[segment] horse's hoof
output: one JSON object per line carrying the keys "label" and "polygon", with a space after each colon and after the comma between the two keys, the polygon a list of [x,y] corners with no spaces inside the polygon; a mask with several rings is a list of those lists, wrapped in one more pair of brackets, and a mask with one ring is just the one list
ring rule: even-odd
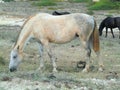
{"label": "horse's hoof", "polygon": [[79,61],[77,64],[77,68],[83,68],[81,69],[85,68],[86,64],[87,63],[83,61]]}
{"label": "horse's hoof", "polygon": [[55,69],[53,69],[53,73],[57,73],[58,71]]}
{"label": "horse's hoof", "polygon": [[89,72],[89,70],[85,68],[85,69],[82,70],[83,73],[85,73]]}

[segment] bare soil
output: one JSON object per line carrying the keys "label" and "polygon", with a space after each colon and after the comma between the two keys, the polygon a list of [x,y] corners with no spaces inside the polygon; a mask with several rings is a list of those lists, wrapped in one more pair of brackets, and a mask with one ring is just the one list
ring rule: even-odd
{"label": "bare soil", "polygon": [[[46,67],[44,72],[35,72],[35,71],[39,65],[39,55],[37,46],[34,40],[29,43],[25,49],[25,55],[24,59],[17,72],[13,73],[10,73],[8,69],[9,59],[11,48],[14,43],[15,43],[17,36],[21,29],[21,26],[27,17],[34,14],[41,12],[44,12],[51,13],[55,10],[60,11],[68,11],[72,13],[77,12],[86,13],[90,12],[87,9],[87,5],[84,3],[78,3],[60,2],[55,6],[36,7],[31,5],[32,2],[8,2],[4,3],[0,3],[0,56],[0,90],[119,90],[120,86],[120,53],[120,39],[118,39],[118,29],[114,29],[115,37],[113,40],[111,33],[109,32],[108,36],[106,39],[104,36],[100,37],[101,47],[101,58],[104,62],[105,68],[104,72],[98,72],[97,69],[98,67],[96,59],[97,60],[95,53],[93,51],[91,58],[93,61],[91,67],[91,71],[88,73],[82,73],[81,70],[83,69],[76,68],[76,62],[84,60],[85,55],[81,44],[78,39],[66,44],[60,45],[55,44],[51,44],[52,47],[57,59],[58,71],[58,73],[53,74],[51,73],[51,69],[52,67],[49,59],[46,53],[44,53],[45,55],[45,67]],[[119,11],[115,10],[102,10],[100,11],[92,11],[94,12],[93,16],[94,16],[97,22],[98,28],[100,23],[105,17],[109,15],[116,16],[120,16],[120,15]],[[1,63],[2,59],[4,63]]]}

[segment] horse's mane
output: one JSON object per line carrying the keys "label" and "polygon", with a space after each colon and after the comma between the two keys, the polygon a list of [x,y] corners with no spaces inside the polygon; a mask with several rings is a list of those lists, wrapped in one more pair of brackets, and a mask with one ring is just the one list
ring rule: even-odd
{"label": "horse's mane", "polygon": [[15,41],[14,47],[15,45],[16,47],[17,41],[17,40],[19,37],[22,30],[28,21],[33,17],[35,16],[29,16],[25,22],[24,22],[18,35],[16,40]]}

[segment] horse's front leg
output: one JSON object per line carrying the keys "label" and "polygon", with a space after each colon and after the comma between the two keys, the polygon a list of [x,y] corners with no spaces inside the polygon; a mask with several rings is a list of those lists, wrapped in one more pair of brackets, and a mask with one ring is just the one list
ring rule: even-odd
{"label": "horse's front leg", "polygon": [[111,29],[110,27],[113,38],[115,38],[112,28]]}
{"label": "horse's front leg", "polygon": [[42,70],[44,66],[44,62],[43,55],[43,50],[44,52],[43,46],[40,42],[39,44],[39,48],[40,58],[40,65],[38,69],[36,70]]}
{"label": "horse's front leg", "polygon": [[105,37],[107,38],[108,28],[106,26],[106,33]]}
{"label": "horse's front leg", "polygon": [[48,55],[49,56],[52,63],[53,68],[53,72],[57,72],[57,68],[56,70],[57,66],[55,62],[56,60],[56,59],[54,55],[51,50],[50,46],[48,45],[48,41],[46,39],[44,42],[45,47],[47,51]]}

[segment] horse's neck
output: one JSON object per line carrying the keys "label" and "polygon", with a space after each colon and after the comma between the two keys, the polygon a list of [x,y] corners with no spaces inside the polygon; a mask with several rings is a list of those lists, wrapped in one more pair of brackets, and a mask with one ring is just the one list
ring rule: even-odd
{"label": "horse's neck", "polygon": [[18,48],[19,46],[19,50],[23,51],[24,48],[27,42],[30,38],[31,37],[30,32],[30,30],[27,30],[23,29],[20,33],[17,41],[14,48]]}
{"label": "horse's neck", "polygon": [[102,31],[105,26],[105,24],[103,20],[100,25],[100,30]]}

